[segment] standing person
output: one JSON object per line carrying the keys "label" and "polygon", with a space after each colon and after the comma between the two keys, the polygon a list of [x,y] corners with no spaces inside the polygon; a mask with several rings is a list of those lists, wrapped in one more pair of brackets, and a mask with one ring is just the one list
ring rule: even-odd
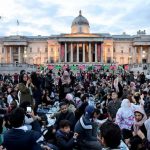
{"label": "standing person", "polygon": [[112,92],[111,96],[112,100],[108,103],[108,114],[111,120],[114,121],[115,121],[116,115],[117,112],[121,105],[121,102],[118,98],[118,94],[116,92]]}
{"label": "standing person", "polygon": [[115,123],[118,125],[119,125],[120,129],[122,130],[123,138],[125,139],[132,134],[131,128],[134,122],[134,110],[135,110],[131,105],[130,101],[128,99],[124,99],[121,104],[121,106],[117,112],[116,117]]}
{"label": "standing person", "polygon": [[48,70],[50,71],[46,74],[45,81],[45,88],[49,91],[50,95],[52,90],[52,85],[54,82],[52,75],[52,70]]}
{"label": "standing person", "polygon": [[38,107],[39,104],[41,104],[41,99],[42,95],[41,88],[41,83],[39,78],[38,77],[36,72],[32,72],[31,75],[31,81],[33,85],[33,87],[34,87],[32,91],[33,91],[33,98],[35,102],[34,113],[36,114]]}
{"label": "standing person", "polygon": [[117,112],[116,117],[116,124],[118,124],[121,129],[124,129],[131,130],[132,124],[133,126],[134,118],[134,108],[132,108],[130,101],[128,99],[124,99],[121,104],[121,106]]}
{"label": "standing person", "polygon": [[65,98],[66,94],[71,92],[71,81],[70,76],[68,72],[69,71],[64,71],[63,75],[59,80],[59,85],[58,83],[59,89],[59,99],[61,100]]}
{"label": "standing person", "polygon": [[145,75],[143,71],[140,75],[140,84],[144,84],[145,82]]}
{"label": "standing person", "polygon": [[16,72],[13,77],[14,77],[14,83],[15,85],[18,84],[19,76]]}
{"label": "standing person", "polygon": [[25,74],[21,74],[20,77],[20,83],[18,84],[19,96],[20,104],[25,101],[29,101],[32,106],[33,106],[33,99],[32,94],[33,96],[32,88],[33,90],[34,86],[31,81],[31,78],[28,78],[27,74],[23,73]]}

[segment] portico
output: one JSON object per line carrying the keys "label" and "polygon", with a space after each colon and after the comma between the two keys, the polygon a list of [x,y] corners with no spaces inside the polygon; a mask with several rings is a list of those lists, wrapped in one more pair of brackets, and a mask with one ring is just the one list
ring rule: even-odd
{"label": "portico", "polygon": [[20,46],[12,45],[4,45],[3,49],[4,53],[3,54],[3,58],[6,58],[2,61],[4,61],[4,63],[12,63],[16,62],[21,63],[25,63],[25,56],[26,50],[26,46],[18,45]]}
{"label": "portico", "polygon": [[[131,55],[133,59],[132,58],[134,64],[135,63],[141,63],[139,64],[146,63],[150,63],[150,58],[149,60],[150,56],[150,42],[144,41],[140,42],[142,41],[135,41],[133,44],[133,50],[132,48],[133,52],[132,55]],[[147,40],[146,38],[145,40]]]}
{"label": "portico", "polygon": [[101,48],[101,44],[102,42],[95,41],[91,42],[83,42],[81,41],[77,42],[74,41],[70,42],[61,42],[60,45],[61,45],[59,51],[60,49],[60,51],[59,55],[60,54],[59,58],[60,57],[59,61],[62,62],[66,62],[64,63],[70,62],[81,63],[81,62],[85,63],[89,62],[89,63],[93,62],[98,63],[96,62],[100,62],[102,61]]}

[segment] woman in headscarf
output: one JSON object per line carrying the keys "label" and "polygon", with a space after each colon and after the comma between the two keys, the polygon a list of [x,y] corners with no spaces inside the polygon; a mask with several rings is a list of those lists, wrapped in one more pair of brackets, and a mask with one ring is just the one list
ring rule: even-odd
{"label": "woman in headscarf", "polygon": [[132,128],[134,135],[137,135],[138,130],[141,129],[142,131],[142,127],[145,128],[144,125],[144,123],[147,119],[147,117],[145,113],[143,108],[141,107],[140,107],[136,109],[134,113],[135,118],[134,119],[134,123],[132,127]]}
{"label": "woman in headscarf", "polygon": [[71,90],[71,84],[70,86],[71,82],[70,76],[68,72],[69,71],[64,71],[64,72],[62,76],[59,81],[59,96],[60,100],[63,100],[68,92],[69,94]]}
{"label": "woman in headscarf", "polygon": [[144,124],[147,118],[146,114],[145,113],[143,108],[141,107],[139,107],[139,108],[135,110],[134,114],[135,118],[134,119],[134,123],[131,129],[132,129],[132,137],[130,139],[131,149],[136,150],[140,149],[141,148],[146,149],[144,148],[145,146],[143,143],[143,138],[142,140],[140,136],[139,135],[141,131],[145,137],[147,136],[147,132]]}
{"label": "woman in headscarf", "polygon": [[134,122],[134,109],[131,104],[129,100],[128,99],[124,99],[121,104],[121,108],[119,108],[118,113],[117,111],[115,123],[118,124],[122,131],[123,139],[129,139],[127,138],[132,136],[132,133],[131,128]]}

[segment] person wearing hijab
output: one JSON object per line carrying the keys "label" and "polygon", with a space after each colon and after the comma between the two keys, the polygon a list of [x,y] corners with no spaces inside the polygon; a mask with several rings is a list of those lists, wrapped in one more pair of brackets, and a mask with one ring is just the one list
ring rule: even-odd
{"label": "person wearing hijab", "polygon": [[70,87],[71,81],[70,76],[68,72],[69,71],[64,71],[63,75],[62,76],[59,80],[59,85],[58,83],[59,89],[59,97],[60,101],[65,98],[66,94],[71,92],[71,85]]}
{"label": "person wearing hijab", "polygon": [[131,129],[132,129],[132,138],[131,136],[130,141],[131,149],[136,150],[141,149],[141,148],[145,149],[145,145],[143,144],[143,140],[141,136],[141,131],[145,138],[147,136],[147,132],[145,126],[145,124],[144,124],[147,119],[147,117],[145,113],[143,108],[141,107],[140,107],[136,109],[134,113],[134,121],[133,125]]}
{"label": "person wearing hijab", "polygon": [[121,104],[121,108],[119,108],[118,113],[117,111],[115,123],[119,125],[120,128],[123,129],[131,130],[132,124],[133,126],[134,118],[134,110],[131,105],[130,101],[128,99],[124,99]]}
{"label": "person wearing hijab", "polygon": [[131,128],[134,122],[134,109],[131,104],[129,100],[128,99],[124,99],[121,104],[121,106],[118,111],[116,115],[116,119],[115,122],[118,126],[119,124],[119,126],[122,131],[123,139],[129,139],[127,138],[132,136],[132,133]]}
{"label": "person wearing hijab", "polygon": [[71,80],[70,82],[70,76],[68,72],[69,71],[64,71],[63,75],[61,79],[62,80],[62,84],[70,84]]}
{"label": "person wearing hijab", "polygon": [[[147,117],[145,113],[143,108],[141,107],[140,107],[136,109],[134,113],[135,118],[134,119],[134,123],[132,127],[133,133],[133,135],[137,135],[138,130],[141,129],[142,131],[142,128],[145,128],[144,124],[147,119]],[[144,132],[144,129],[143,130]],[[146,136],[146,133],[145,134]]]}

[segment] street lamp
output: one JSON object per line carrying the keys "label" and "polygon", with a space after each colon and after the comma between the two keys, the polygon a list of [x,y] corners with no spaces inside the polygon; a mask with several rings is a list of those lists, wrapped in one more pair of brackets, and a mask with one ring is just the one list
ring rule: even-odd
{"label": "street lamp", "polygon": [[27,53],[26,49],[24,52],[24,61],[26,64]]}
{"label": "street lamp", "polygon": [[129,64],[131,64],[132,56],[130,54],[129,59]]}

